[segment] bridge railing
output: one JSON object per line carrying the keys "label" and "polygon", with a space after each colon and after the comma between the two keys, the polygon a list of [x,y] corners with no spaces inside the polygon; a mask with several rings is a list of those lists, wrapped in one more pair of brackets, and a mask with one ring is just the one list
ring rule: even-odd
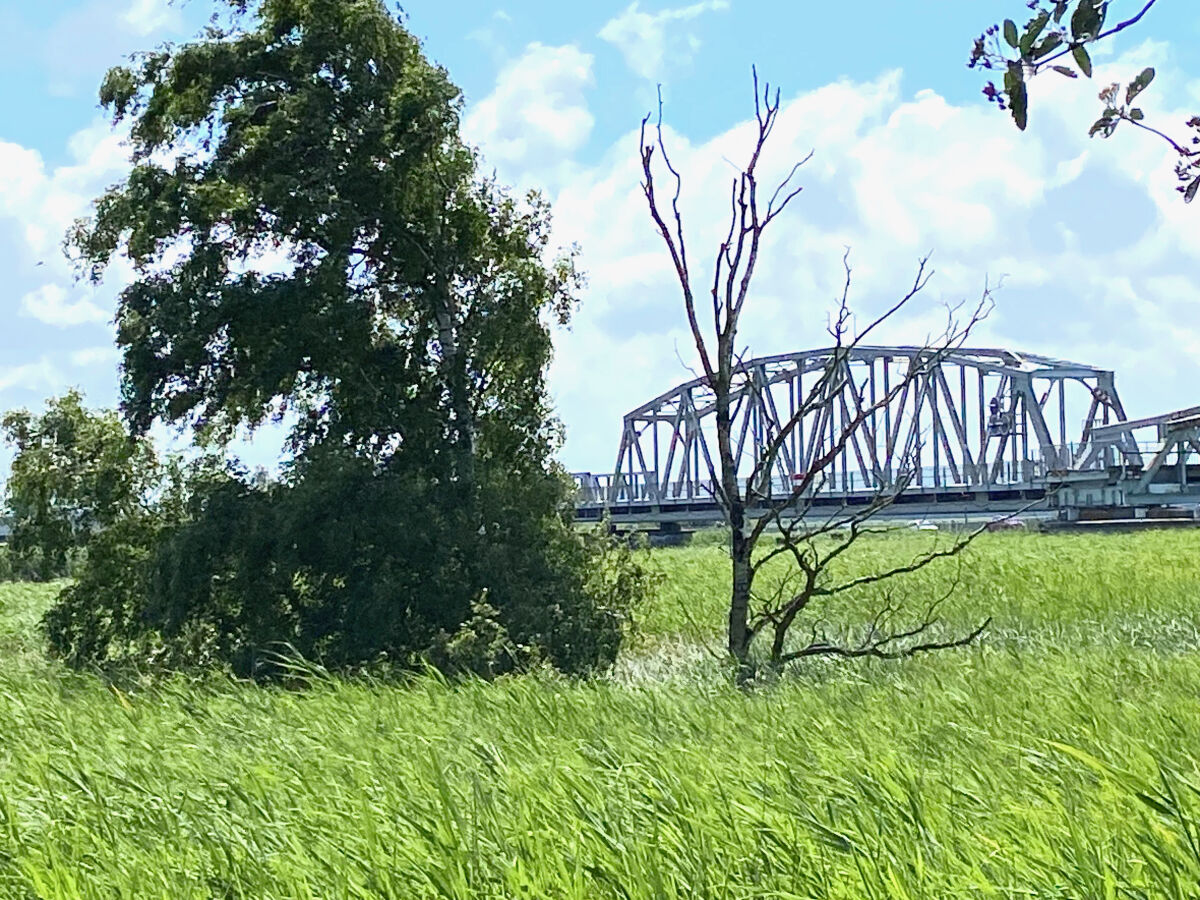
{"label": "bridge railing", "polygon": [[[690,481],[685,484],[661,486],[653,473],[609,474],[574,473],[578,505],[584,507],[647,504],[670,506],[715,501],[717,486],[710,480]],[[998,472],[989,472],[990,483],[978,472],[972,480],[956,479],[950,468],[926,466],[913,474],[905,493],[921,493],[947,491],[971,491],[1027,487],[1049,475],[1053,466],[1042,460],[1019,460],[1000,463]],[[880,490],[880,485],[851,470],[811,485],[805,496],[829,497],[873,494]],[[774,477],[769,484],[756,485],[756,493],[764,497],[785,497],[793,491],[796,481]],[[739,486],[744,492],[747,487],[746,479],[739,479]]]}
{"label": "bridge railing", "polygon": [[[1053,447],[1052,459],[1044,458],[1005,460],[984,472],[954,472],[950,466],[926,466],[913,473],[905,494],[934,494],[946,492],[975,492],[993,490],[1018,490],[1041,486],[1064,470],[1063,461],[1075,458],[1080,448],[1076,443]],[[654,473],[612,474],[574,473],[577,506],[581,508],[611,507],[616,509],[634,505],[683,506],[716,502],[716,486],[710,479],[662,486]],[[881,489],[876,482],[855,471],[836,471],[829,478],[811,485],[805,496],[826,497],[871,495]],[[767,484],[759,484],[757,492],[762,497],[784,497],[792,491],[794,483],[776,476]],[[1139,448],[1151,456],[1158,444],[1138,441]],[[1088,467],[1097,470],[1105,468],[1104,459],[1096,458]],[[739,479],[739,485],[745,492],[747,479]]]}

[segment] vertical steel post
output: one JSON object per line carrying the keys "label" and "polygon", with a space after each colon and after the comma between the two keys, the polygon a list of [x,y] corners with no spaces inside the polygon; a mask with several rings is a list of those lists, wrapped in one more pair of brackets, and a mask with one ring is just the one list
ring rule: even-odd
{"label": "vertical steel post", "polygon": [[990,469],[987,464],[986,451],[988,445],[986,405],[986,389],[984,370],[978,369],[978,404],[979,426],[979,447],[976,457],[977,462],[980,468],[981,483],[985,485],[991,484]]}
{"label": "vertical steel post", "polygon": [[871,423],[871,439],[873,446],[872,457],[876,464],[872,474],[873,489],[879,490],[885,486],[881,482],[881,467],[877,464],[881,451],[879,444],[877,385],[876,377],[876,357],[872,356],[870,361],[869,392],[871,411],[870,415]]}
{"label": "vertical steel post", "polygon": [[1056,463],[1061,470],[1069,467],[1069,452],[1067,447],[1068,441],[1067,435],[1066,418],[1065,379],[1060,377],[1058,381],[1059,405],[1059,414],[1060,436],[1058,457]]}
{"label": "vertical steel post", "polygon": [[[796,444],[793,457],[797,469],[802,469],[805,457],[804,417],[801,417],[796,426],[794,433]],[[806,403],[806,398],[803,391],[803,369],[804,363],[802,359],[798,364],[795,380],[796,394],[798,401],[798,409],[803,410]],[[802,472],[793,474],[804,474]]]}
{"label": "vertical steel post", "polygon": [[938,411],[939,396],[937,391],[929,390],[932,382],[933,372],[926,376],[926,388],[930,396],[930,420],[931,426],[930,430],[933,446],[933,484],[935,488],[940,487],[942,481],[940,467],[941,463],[940,454],[940,445],[943,438],[941,426],[941,418]]}

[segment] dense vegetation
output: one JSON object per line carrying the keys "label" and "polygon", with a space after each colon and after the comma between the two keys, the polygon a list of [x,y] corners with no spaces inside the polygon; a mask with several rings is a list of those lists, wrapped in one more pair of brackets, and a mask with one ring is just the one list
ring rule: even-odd
{"label": "dense vegetation", "polygon": [[147,442],[130,440],[116,411],[88,412],[80,392],[73,390],[51,401],[39,416],[22,409],[9,411],[2,421],[3,436],[16,453],[5,483],[5,507],[13,531],[6,547],[9,569],[5,574],[42,581],[66,575],[94,535],[133,513],[155,480],[155,457]]}
{"label": "dense vegetation", "polygon": [[[544,376],[551,357],[550,323],[569,318],[578,282],[572,255],[553,256],[548,207],[536,194],[516,199],[482,172],[476,153],[459,135],[462,96],[383,0],[238,0],[215,3],[214,21],[195,40],[145,53],[107,73],[100,103],[130,134],[131,168],[67,237],[83,274],[99,280],[115,257],[128,259],[135,276],[120,292],[116,317],[126,444],[114,418],[60,402],[41,418],[17,413],[8,431],[19,450],[10,500],[20,558],[42,551],[41,577],[63,573],[68,550],[82,550],[78,578],[45,619],[54,651],[73,666],[228,667],[241,674],[270,674],[273,655],[286,648],[340,669],[434,665],[490,675],[546,662],[572,674],[610,667],[645,580],[624,556],[571,530],[571,486],[554,459],[560,430],[550,414]],[[287,426],[277,479],[257,479],[231,458],[228,441],[271,420]],[[194,440],[187,465],[125,451],[157,424],[178,428]],[[102,434],[120,471],[95,475],[88,446],[49,418],[63,414],[82,432]],[[96,498],[97,487],[129,486],[120,498]]]}
{"label": "dense vegetation", "polygon": [[[645,616],[642,639],[610,678],[571,682],[551,675],[449,683],[429,674],[404,685],[332,680],[311,669],[303,692],[212,678],[114,686],[44,659],[34,627],[54,588],[12,584],[0,592],[0,897],[574,897],[585,898],[888,897],[1191,898],[1198,880],[1200,696],[1200,557],[1191,531],[1100,536],[987,535],[955,563],[928,568],[903,584],[913,599],[963,584],[944,612],[950,627],[986,613],[997,617],[986,639],[971,648],[894,663],[813,663],[749,693],[735,689],[698,642],[721,646],[728,587],[728,556],[716,545],[653,552],[652,563],[667,579]],[[926,534],[861,540],[845,564],[851,569],[908,557],[928,546]]]}

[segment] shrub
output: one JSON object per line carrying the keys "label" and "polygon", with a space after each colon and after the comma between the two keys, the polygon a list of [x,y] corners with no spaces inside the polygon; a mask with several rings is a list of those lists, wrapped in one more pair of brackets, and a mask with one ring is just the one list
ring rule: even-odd
{"label": "shrub", "polygon": [[585,674],[612,666],[635,609],[654,584],[635,552],[607,538],[577,533],[565,518],[563,481],[548,475],[541,492],[560,503],[547,514],[533,517],[510,495],[486,510],[487,531],[463,533],[464,520],[445,507],[436,489],[414,477],[377,473],[357,461],[343,460],[340,470],[300,481],[259,484],[210,463],[192,467],[156,504],[95,535],[77,582],[66,589],[44,622],[52,649],[71,665],[109,667],[127,665],[184,668],[219,665],[245,676],[272,677],[276,650],[283,644],[331,669],[433,664],[447,672],[467,672],[487,677],[546,663],[566,673]]}

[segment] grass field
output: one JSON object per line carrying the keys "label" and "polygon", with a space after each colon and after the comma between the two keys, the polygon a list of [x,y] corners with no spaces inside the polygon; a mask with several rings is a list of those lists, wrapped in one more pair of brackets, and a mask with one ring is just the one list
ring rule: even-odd
{"label": "grass field", "polygon": [[[961,580],[945,614],[954,628],[993,615],[993,627],[978,647],[896,663],[814,664],[748,694],[732,689],[704,647],[719,644],[726,559],[717,545],[654,552],[665,583],[643,618],[642,632],[613,677],[579,684],[542,676],[452,685],[428,676],[404,686],[317,680],[305,691],[255,687],[213,678],[118,692],[90,676],[67,673],[41,656],[33,627],[53,588],[0,585],[0,898],[316,898],[433,897],[690,898],[1199,897],[1200,887],[1200,536],[1189,531],[1100,536],[987,535],[963,559],[908,579],[903,589],[916,603]],[[928,537],[908,534],[871,540],[846,566],[860,569],[919,553]],[[864,613],[872,598],[856,595],[826,614],[833,624]]]}

